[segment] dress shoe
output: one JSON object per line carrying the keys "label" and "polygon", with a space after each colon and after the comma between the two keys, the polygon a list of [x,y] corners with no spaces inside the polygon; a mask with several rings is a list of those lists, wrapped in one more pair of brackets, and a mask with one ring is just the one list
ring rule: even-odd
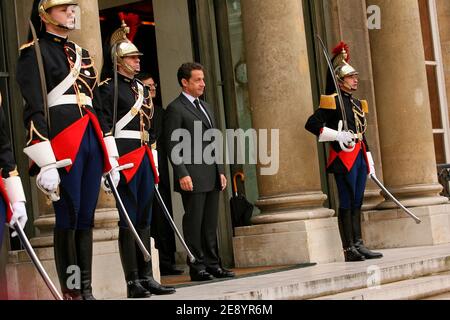
{"label": "dress shoe", "polygon": [[212,275],[206,271],[204,270],[202,270],[198,272],[192,272],[190,273],[191,281],[209,281],[214,279]]}
{"label": "dress shoe", "polygon": [[353,246],[352,246],[345,249],[344,250],[345,261],[347,262],[360,261],[364,261],[365,259],[365,257]]}
{"label": "dress shoe", "polygon": [[356,243],[355,246],[355,247],[361,255],[362,255],[367,259],[373,259],[382,258],[383,256],[383,254],[378,252],[373,252],[363,245],[362,240],[360,243]]}
{"label": "dress shoe", "polygon": [[160,273],[162,276],[175,275],[180,275],[184,273],[184,270],[180,270],[175,268],[176,267],[170,266],[172,267],[160,267]]}
{"label": "dress shoe", "polygon": [[96,300],[96,299],[93,295],[92,293],[82,293],[81,296],[82,296],[82,300]]}
{"label": "dress shoe", "polygon": [[220,267],[218,268],[213,269],[211,268],[207,268],[207,271],[216,278],[230,278],[235,277],[235,273],[231,271]]}
{"label": "dress shoe", "polygon": [[176,292],[175,287],[163,286],[157,282],[153,279],[146,279],[144,280],[140,280],[140,284],[147,290],[152,294],[159,295],[163,295],[172,294]]}
{"label": "dress shoe", "polygon": [[63,294],[63,299],[66,300],[83,300],[83,296],[82,298],[81,294],[74,292],[66,292],[64,293]]}
{"label": "dress shoe", "polygon": [[129,281],[127,284],[127,297],[130,298],[147,298],[151,296],[151,293],[147,290],[137,281]]}

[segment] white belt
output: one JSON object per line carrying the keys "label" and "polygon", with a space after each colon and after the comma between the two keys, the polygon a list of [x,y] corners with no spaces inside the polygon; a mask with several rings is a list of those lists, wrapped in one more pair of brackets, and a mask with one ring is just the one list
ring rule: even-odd
{"label": "white belt", "polygon": [[77,104],[80,102],[81,105],[87,105],[91,107],[92,107],[92,99],[86,95],[82,94],[78,96],[75,94],[66,94],[68,95],[63,95],[61,96],[57,99],[53,101],[51,105],[49,105],[49,108],[61,105]]}
{"label": "white belt", "polygon": [[123,130],[119,132],[116,132],[115,137],[117,139],[129,139],[142,140],[145,142],[149,142],[149,134],[148,132],[144,132],[129,130]]}

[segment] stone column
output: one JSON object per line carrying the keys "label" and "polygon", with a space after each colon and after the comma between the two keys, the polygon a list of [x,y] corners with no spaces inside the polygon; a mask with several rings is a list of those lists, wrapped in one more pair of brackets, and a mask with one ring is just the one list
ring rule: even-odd
{"label": "stone column", "polygon": [[[381,179],[383,176],[380,149],[378,133],[377,112],[373,80],[372,59],[370,51],[369,34],[367,26],[367,10],[365,1],[357,0],[332,0],[324,2],[324,10],[327,38],[330,50],[342,40],[349,45],[351,58],[350,63],[359,73],[359,87],[354,97],[367,100],[369,104],[368,123],[368,127],[366,135],[367,141],[375,163],[376,171],[377,176]],[[379,188],[368,178],[363,207],[364,210],[374,209],[383,199],[380,194]]]}
{"label": "stone column", "polygon": [[[263,165],[258,164],[258,183],[260,198],[256,204],[263,213],[251,219],[256,226],[237,229],[234,244],[236,265],[241,266],[269,265],[295,263],[310,261],[320,262],[342,260],[340,240],[333,210],[322,207],[326,198],[321,189],[316,138],[304,129],[307,118],[313,113],[311,83],[304,24],[302,2],[295,0],[275,1],[241,0],[248,74],[248,80],[253,126],[256,130],[265,129],[279,129],[279,144],[275,146],[279,151],[279,170],[271,175],[262,175]],[[276,150],[271,150],[271,155],[277,155]]]}
{"label": "stone column", "polygon": [[81,23],[80,25],[81,29],[74,31],[70,34],[69,39],[70,39],[78,44],[82,47],[88,49],[94,60],[96,68],[100,71],[103,63],[103,57],[101,33],[100,26],[98,1],[86,0],[79,0],[78,2],[81,13]]}
{"label": "stone column", "polygon": [[443,189],[437,181],[437,175],[432,128],[423,43],[421,39],[421,29],[418,2],[414,0],[395,1],[379,0],[368,0],[367,5],[377,5],[381,10],[381,29],[369,31],[372,56],[381,152],[385,184],[406,206],[417,207],[412,209],[423,221],[421,225],[415,225],[413,221],[398,210],[392,201],[384,201],[378,208],[391,210],[383,211],[383,216],[378,213],[368,213],[366,219],[374,221],[366,225],[367,238],[374,246],[387,247],[434,244],[450,242],[449,205],[440,205],[447,203],[448,199],[438,194]]}
{"label": "stone column", "polygon": [[394,193],[404,199],[406,205],[430,205],[443,203],[445,199],[439,196],[441,188],[437,181],[436,164],[433,139],[423,43],[417,36],[421,34],[420,18],[418,4],[416,0],[397,1],[371,0],[367,3],[378,5],[381,10],[382,25],[380,30],[371,30],[370,36],[378,112],[381,150],[386,186],[393,188]]}

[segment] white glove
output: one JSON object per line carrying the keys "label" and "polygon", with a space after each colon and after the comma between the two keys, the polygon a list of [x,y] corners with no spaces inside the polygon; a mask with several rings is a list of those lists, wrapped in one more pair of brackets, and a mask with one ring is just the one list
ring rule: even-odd
{"label": "white glove", "polygon": [[337,141],[344,144],[345,145],[349,145],[353,142],[354,136],[353,134],[347,131],[339,131],[336,137],[336,141]]}
{"label": "white glove", "polygon": [[350,145],[354,139],[354,135],[351,133],[347,131],[339,131],[325,127],[324,127],[319,137],[319,142],[337,141],[346,145]]}
{"label": "white glove", "polygon": [[375,166],[373,158],[371,154],[371,152],[368,152],[366,153],[369,165],[369,175],[375,175]]}
{"label": "white glove", "polygon": [[56,192],[60,182],[60,177],[57,169],[53,167],[54,168],[49,168],[43,167],[40,172],[38,176],[37,182],[39,185],[41,187],[50,193],[54,193]]}
{"label": "white glove", "polygon": [[57,168],[61,168],[72,164],[71,160],[67,159],[60,161],[56,160],[50,141],[45,141],[29,146],[24,149],[24,153],[41,168],[40,172],[37,177],[36,181],[38,188],[42,190],[54,203],[60,199],[57,188],[60,182],[59,174]]}
{"label": "white glove", "polygon": [[[25,204],[25,202],[16,202],[12,204],[13,214],[10,221],[9,226],[14,229],[14,225],[17,221],[19,225],[20,225],[22,229],[24,228],[28,219]],[[18,232],[14,231],[11,235],[12,237],[16,237]]]}
{"label": "white glove", "polygon": [[[113,182],[115,187],[117,187],[120,181],[120,176],[119,165],[117,159],[114,157],[109,157],[109,160],[112,168],[110,172],[112,177]],[[102,181],[101,185],[103,190],[106,192],[110,192],[112,191],[110,187],[107,182],[106,178],[102,176]]]}

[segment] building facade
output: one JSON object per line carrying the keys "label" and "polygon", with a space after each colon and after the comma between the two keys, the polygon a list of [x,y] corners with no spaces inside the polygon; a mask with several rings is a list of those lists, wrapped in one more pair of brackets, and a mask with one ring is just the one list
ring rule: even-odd
{"label": "building facade", "polygon": [[[320,94],[324,92],[326,65],[314,37],[318,33],[330,49],[341,40],[349,44],[352,64],[360,73],[360,87],[356,95],[369,101],[369,126],[367,136],[376,165],[377,175],[393,193],[424,221],[418,226],[381,195],[375,184],[368,182],[365,198],[364,231],[367,245],[378,248],[430,245],[450,242],[450,207],[447,197],[441,196],[442,186],[438,181],[438,165],[450,162],[450,130],[448,97],[450,97],[450,2],[445,0],[282,0],[149,0],[139,1],[79,0],[82,9],[81,31],[76,31],[72,39],[89,49],[99,67],[102,63],[104,38],[110,31],[112,18],[121,10],[141,15],[143,26],[137,44],[145,49],[144,69],[153,73],[159,82],[161,102],[164,107],[180,93],[175,73],[182,62],[196,60],[205,65],[207,87],[205,99],[214,106],[222,130],[233,129],[278,130],[278,171],[270,175],[260,174],[267,165],[260,157],[257,164],[248,163],[227,165],[227,176],[231,183],[234,172],[243,171],[247,177],[243,186],[248,199],[256,204],[251,226],[232,230],[229,202],[232,194],[231,185],[221,198],[219,232],[219,246],[226,265],[237,267],[292,264],[304,262],[324,263],[343,260],[335,211],[337,198],[333,179],[325,174],[326,150],[303,127],[308,117],[318,105]],[[28,199],[29,220],[26,231],[51,274],[55,276],[51,250],[54,219],[50,204],[37,192],[33,179],[26,176],[28,161],[22,152],[25,142],[22,114],[22,99],[15,81],[15,67],[20,46],[26,42],[31,0],[8,0],[0,2],[0,89],[4,98],[15,153]],[[118,274],[116,283],[121,286],[121,273],[117,247],[117,214],[113,200],[102,193],[96,214],[94,258],[94,289],[99,297],[118,297],[122,290],[96,284],[110,282],[109,276]],[[11,298],[24,289],[18,280],[23,272],[32,268],[14,241],[4,241],[0,262],[1,293]],[[175,220],[181,226],[182,208],[179,196],[173,193]],[[183,249],[179,246],[179,262],[184,261]],[[6,280],[5,273],[18,281]],[[40,287],[39,281],[34,279],[33,286]],[[29,298],[41,298],[38,292]]]}

